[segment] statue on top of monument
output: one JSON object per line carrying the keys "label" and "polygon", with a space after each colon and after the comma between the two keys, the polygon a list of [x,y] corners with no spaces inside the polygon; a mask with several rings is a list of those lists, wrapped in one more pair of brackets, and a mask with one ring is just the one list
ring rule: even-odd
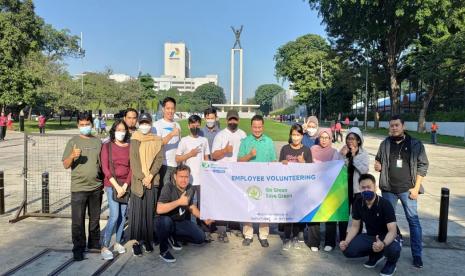
{"label": "statue on top of monument", "polygon": [[232,25],[231,28],[232,30],[235,35],[236,40],[235,41],[233,48],[234,50],[238,45],[238,49],[242,49],[240,42],[240,36],[243,29],[243,25],[241,25],[240,29],[236,30]]}

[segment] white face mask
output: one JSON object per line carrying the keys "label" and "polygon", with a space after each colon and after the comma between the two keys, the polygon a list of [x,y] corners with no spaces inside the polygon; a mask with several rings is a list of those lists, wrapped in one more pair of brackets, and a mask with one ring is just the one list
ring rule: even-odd
{"label": "white face mask", "polygon": [[115,139],[120,142],[122,142],[124,140],[126,133],[127,132],[120,131],[116,131],[115,134]]}
{"label": "white face mask", "polygon": [[207,127],[211,128],[215,125],[216,121],[214,119],[212,120],[207,120],[206,123]]}
{"label": "white face mask", "polygon": [[144,135],[149,133],[151,130],[151,126],[146,124],[143,124],[139,126],[139,129]]}
{"label": "white face mask", "polygon": [[317,128],[309,128],[308,127],[307,132],[310,136],[314,136],[317,132]]}

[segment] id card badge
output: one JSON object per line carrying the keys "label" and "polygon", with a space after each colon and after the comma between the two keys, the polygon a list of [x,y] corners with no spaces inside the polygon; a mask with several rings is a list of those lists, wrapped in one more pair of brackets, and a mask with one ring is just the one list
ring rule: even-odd
{"label": "id card badge", "polygon": [[396,167],[398,168],[402,168],[402,165],[403,161],[402,163],[403,160],[401,159],[397,159],[396,162]]}

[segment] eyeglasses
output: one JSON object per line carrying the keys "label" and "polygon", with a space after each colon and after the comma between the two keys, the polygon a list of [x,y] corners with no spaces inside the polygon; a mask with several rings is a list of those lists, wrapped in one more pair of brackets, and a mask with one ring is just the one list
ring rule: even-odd
{"label": "eyeglasses", "polygon": [[318,139],[323,140],[330,140],[330,137],[321,137]]}

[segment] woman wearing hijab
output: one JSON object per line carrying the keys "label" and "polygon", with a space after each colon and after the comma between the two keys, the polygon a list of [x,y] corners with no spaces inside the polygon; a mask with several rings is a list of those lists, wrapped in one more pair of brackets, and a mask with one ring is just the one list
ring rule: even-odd
{"label": "woman wearing hijab", "polygon": [[310,148],[314,145],[319,143],[318,138],[319,131],[318,133],[319,123],[318,118],[315,116],[310,116],[307,120],[306,124],[303,125],[305,134],[304,132],[302,143],[306,147]]}
{"label": "woman wearing hijab", "polygon": [[152,252],[154,239],[153,230],[153,219],[159,184],[159,173],[163,160],[162,147],[163,143],[161,138],[152,134],[151,130],[152,126],[152,117],[147,113],[143,113],[139,118],[139,129],[132,134],[130,145],[130,164],[132,173],[131,186],[131,192],[129,204],[129,240],[135,240],[133,247],[133,254],[136,256],[142,256],[142,249],[141,245],[143,244],[146,252]]}
{"label": "woman wearing hijab", "polygon": [[[314,163],[318,163],[330,161],[335,160],[340,160],[343,158],[336,149],[332,147],[332,133],[331,129],[327,128],[320,128],[318,137],[319,143],[311,147],[311,152]],[[325,222],[325,245],[324,250],[328,252],[334,248],[336,244],[336,222]],[[315,252],[319,251],[320,241],[320,223],[309,223],[309,240],[310,246],[312,251]]]}
{"label": "woman wearing hijab", "polygon": [[[340,151],[341,156],[343,157],[348,168],[348,188],[349,210],[356,199],[361,197],[359,185],[359,178],[361,174],[367,174],[369,171],[369,157],[367,151],[363,149],[363,136],[361,130],[357,127],[352,127],[349,131],[346,137],[346,143]],[[339,222],[339,230],[340,240],[345,240],[348,224],[348,222]],[[359,228],[361,233],[363,227]]]}

